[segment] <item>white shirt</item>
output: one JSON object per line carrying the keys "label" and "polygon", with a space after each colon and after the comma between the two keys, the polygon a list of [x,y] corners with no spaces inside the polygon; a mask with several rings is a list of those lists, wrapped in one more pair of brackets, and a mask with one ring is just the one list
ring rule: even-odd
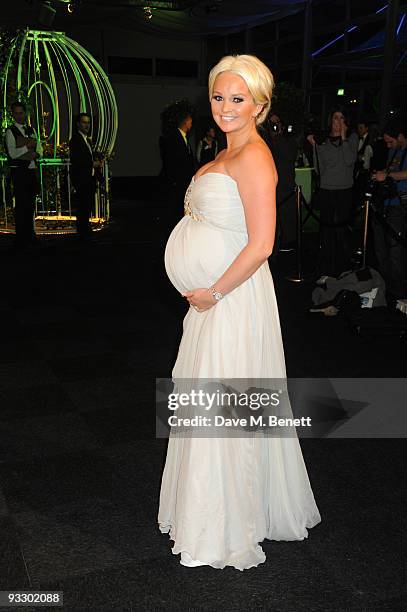
{"label": "white shirt", "polygon": [[[196,156],[199,163],[201,162],[201,157],[202,149],[205,148],[212,148],[213,141],[212,140],[210,144],[205,138],[201,140],[200,140],[198,144]],[[214,159],[217,155],[218,149],[218,145],[217,140],[215,140],[214,157]]]}
{"label": "white shirt", "polygon": [[178,128],[178,129],[182,136],[184,140],[187,147],[188,147],[188,145],[187,134],[180,128]]}
{"label": "white shirt", "polygon": [[359,138],[358,151],[360,151],[363,146],[368,135],[368,132],[361,137]]}
{"label": "white shirt", "polygon": [[[373,157],[373,152],[372,147],[368,144],[367,144],[364,151],[363,156],[362,154],[363,167],[366,171],[370,169],[371,158]],[[360,138],[358,147],[358,151],[360,151],[364,145],[365,141],[368,136],[368,133],[367,133]]]}
{"label": "white shirt", "polygon": [[87,137],[83,132],[79,131],[79,132],[82,136],[85,141],[86,144],[89,150],[93,157],[93,152],[90,144]]}
{"label": "white shirt", "polygon": [[[92,148],[89,142],[87,137],[82,131],[78,130],[79,134],[81,134],[84,139],[87,146],[88,147],[93,159],[93,153]],[[93,168],[92,168],[92,175],[93,177],[95,173],[95,169]]]}
{"label": "white shirt", "polygon": [[[6,141],[7,149],[9,154],[12,159],[17,159],[29,151],[28,146],[18,147],[16,145],[16,140],[13,134],[10,129],[6,129]],[[23,125],[16,122],[15,121],[14,125],[20,132],[23,137],[26,137]],[[43,153],[43,149],[41,144],[38,140],[35,151],[42,157]],[[27,168],[31,169],[35,169],[36,165],[34,160],[32,160]],[[36,137],[35,130],[33,136],[35,139]]]}
{"label": "white shirt", "polygon": [[372,146],[368,144],[365,149],[365,150],[363,157],[363,161],[365,171],[370,169],[371,160],[373,156],[373,151]]}

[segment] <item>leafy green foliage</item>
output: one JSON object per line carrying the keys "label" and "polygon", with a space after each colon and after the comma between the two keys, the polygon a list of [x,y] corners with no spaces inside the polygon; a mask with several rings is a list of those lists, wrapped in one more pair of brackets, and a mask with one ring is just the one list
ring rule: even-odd
{"label": "leafy green foliage", "polygon": [[306,116],[304,106],[304,90],[297,88],[294,84],[284,81],[277,84],[274,89],[271,110],[271,114],[275,114],[278,115],[284,125],[294,125],[296,129],[296,132],[300,132],[306,121]]}

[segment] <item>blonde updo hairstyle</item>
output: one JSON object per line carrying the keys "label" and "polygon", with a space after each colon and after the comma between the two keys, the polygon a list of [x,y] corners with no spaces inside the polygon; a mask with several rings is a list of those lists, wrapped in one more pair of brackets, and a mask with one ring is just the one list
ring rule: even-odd
{"label": "blonde updo hairstyle", "polygon": [[232,55],[224,56],[210,71],[208,83],[209,95],[209,100],[212,99],[215,81],[218,75],[224,72],[229,71],[240,76],[245,82],[251,94],[256,105],[263,105],[262,109],[256,118],[256,125],[263,123],[266,118],[271,106],[272,93],[274,85],[274,79],[270,70],[263,62],[253,55],[241,54],[243,55]]}

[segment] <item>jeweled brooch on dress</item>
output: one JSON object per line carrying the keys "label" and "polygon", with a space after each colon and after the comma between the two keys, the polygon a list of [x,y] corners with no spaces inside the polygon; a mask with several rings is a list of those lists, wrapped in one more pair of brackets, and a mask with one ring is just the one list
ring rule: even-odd
{"label": "jeweled brooch on dress", "polygon": [[185,194],[184,203],[184,216],[187,215],[189,216],[196,221],[204,221],[203,217],[193,212],[193,211],[190,205],[191,192],[193,187],[193,183],[191,182]]}

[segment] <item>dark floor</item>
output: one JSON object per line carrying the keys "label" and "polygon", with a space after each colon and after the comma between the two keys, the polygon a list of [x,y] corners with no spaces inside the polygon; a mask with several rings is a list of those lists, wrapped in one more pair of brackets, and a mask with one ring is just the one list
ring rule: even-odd
{"label": "dark floor", "polygon": [[[24,254],[13,254],[8,237],[0,237],[0,253],[2,264],[0,380],[0,480],[0,589],[64,590],[65,610],[176,610],[369,611],[394,611],[407,609],[407,589],[403,571],[406,565],[405,444],[403,440],[302,440],[303,451],[323,521],[303,543],[264,543],[268,561],[256,569],[245,571],[183,568],[171,553],[168,537],[158,532],[156,520],[160,479],[165,453],[165,441],[155,439],[154,376],[168,376],[175,357],[185,308],[162,274],[161,249],[151,246],[159,209],[151,204],[123,202],[114,206],[114,223],[96,236],[93,244],[81,246],[73,237],[46,238],[43,248]],[[288,253],[273,265],[289,375],[299,377],[404,377],[406,345],[396,340],[361,339],[350,332],[342,318],[330,319],[306,314],[311,286],[289,283],[283,276],[295,263]]]}

